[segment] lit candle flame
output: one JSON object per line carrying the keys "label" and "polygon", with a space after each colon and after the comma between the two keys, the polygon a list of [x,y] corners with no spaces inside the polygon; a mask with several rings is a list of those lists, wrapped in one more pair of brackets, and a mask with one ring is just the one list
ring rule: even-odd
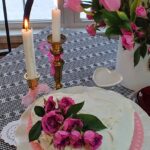
{"label": "lit candle flame", "polygon": [[24,27],[27,31],[29,28],[29,23],[27,19],[25,19],[24,22]]}
{"label": "lit candle flame", "polygon": [[52,0],[54,1],[54,5],[57,10],[58,7],[58,1],[56,0]]}

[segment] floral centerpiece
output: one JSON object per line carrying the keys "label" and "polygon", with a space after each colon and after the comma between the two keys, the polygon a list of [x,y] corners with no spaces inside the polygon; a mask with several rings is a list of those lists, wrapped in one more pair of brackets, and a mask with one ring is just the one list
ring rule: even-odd
{"label": "floral centerpiece", "polygon": [[136,42],[140,44],[136,51],[135,50],[134,61],[135,66],[139,63],[140,57],[144,58],[147,52],[150,52],[150,47],[147,47],[147,44],[150,44],[150,1],[148,0],[140,1],[142,0],[93,0],[89,1],[73,0],[66,0],[64,6],[70,8],[75,11],[79,12],[83,11],[87,14],[87,18],[90,20],[94,20],[96,22],[93,24],[89,25],[88,24],[86,28],[89,34],[93,36],[96,35],[96,31],[100,29],[100,27],[103,27],[107,25],[107,28],[105,34],[109,37],[112,35],[119,35],[121,36],[122,46],[123,46],[125,50],[132,50],[134,47]]}
{"label": "floral centerpiece", "polygon": [[86,30],[91,36],[95,36],[97,31],[101,29],[101,27],[106,27],[105,35],[109,37],[109,38],[113,35],[117,35],[120,37],[117,55],[117,60],[116,69],[122,74],[124,79],[122,83],[124,86],[133,90],[138,90],[150,84],[150,60],[149,56],[150,50],[150,0],[87,0],[65,0],[64,6],[73,10],[77,12],[85,12],[88,20],[93,20],[92,24],[86,26]]}
{"label": "floral centerpiece", "polygon": [[100,120],[96,117],[92,115],[79,113],[79,112],[82,108],[84,104],[84,102],[79,103],[75,105],[75,101],[72,98],[68,97],[64,97],[56,102],[54,101],[52,96],[50,96],[46,102],[45,100],[45,103],[43,107],[39,106],[35,106],[34,110],[36,115],[42,118],[41,119],[41,120],[36,123],[31,129],[29,133],[29,140],[30,142],[34,141],[38,141],[40,136],[44,133],[49,139],[50,140],[49,144],[54,146],[54,148],[61,150],[68,146],[72,148],[79,148],[77,149],[84,147],[91,150],[95,150],[99,148],[101,145],[103,136],[96,132],[102,130],[106,128]]}

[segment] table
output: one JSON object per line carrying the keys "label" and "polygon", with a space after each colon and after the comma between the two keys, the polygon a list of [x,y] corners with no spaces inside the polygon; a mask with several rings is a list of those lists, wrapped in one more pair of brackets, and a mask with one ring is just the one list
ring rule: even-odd
{"label": "table", "polygon": [[[63,73],[63,79],[64,87],[68,87],[80,85],[85,86],[96,86],[92,80],[92,76],[95,69],[100,66],[108,67],[110,69],[115,69],[116,56],[118,40],[116,39],[112,39],[108,40],[106,37],[98,35],[94,37],[91,37],[86,33],[78,31],[73,31],[69,29],[62,30],[67,37],[67,42],[63,45],[64,49],[64,57],[65,63]],[[17,48],[10,53],[5,57],[0,60],[0,132],[5,125],[12,121],[18,120],[21,115],[25,109],[21,104],[21,97],[27,93],[28,87],[26,82],[23,77],[25,71],[25,67],[23,49],[22,45]],[[47,84],[52,87],[54,83],[53,77],[50,76],[49,69],[49,65],[47,56],[42,55],[42,53],[38,50],[38,46],[40,42],[46,40],[47,36],[50,32],[50,28],[46,28],[38,34],[34,36],[34,39],[36,54],[37,69],[41,76],[40,81]],[[127,97],[134,92],[119,85],[112,87],[106,88],[120,93]],[[15,150],[16,148],[9,145],[5,143],[0,139],[0,150]]]}

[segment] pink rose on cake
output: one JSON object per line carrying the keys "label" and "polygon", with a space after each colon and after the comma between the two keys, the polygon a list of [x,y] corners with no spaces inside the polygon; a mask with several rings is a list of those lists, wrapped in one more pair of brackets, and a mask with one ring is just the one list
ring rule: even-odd
{"label": "pink rose on cake", "polygon": [[35,114],[39,117],[41,117],[41,120],[38,120],[32,127],[29,132],[29,141],[31,142],[36,140],[40,145],[42,145],[43,150],[46,150],[51,148],[51,146],[59,150],[63,150],[68,147],[80,149],[81,148],[87,148],[90,150],[94,150],[98,149],[101,145],[102,141],[102,136],[95,132],[102,130],[106,128],[100,120],[95,116],[88,114],[83,114],[78,112],[82,109],[82,108],[84,104],[84,101],[76,104],[75,103],[73,99],[69,97],[64,97],[61,99],[54,99],[54,97],[50,96],[47,101],[45,99],[45,105],[44,107],[40,106],[35,106],[34,109]]}
{"label": "pink rose on cake", "polygon": [[55,110],[56,103],[54,101],[52,96],[49,97],[47,102],[45,102],[45,112],[47,113],[53,110]]}
{"label": "pink rose on cake", "polygon": [[44,117],[42,119],[42,127],[44,132],[48,134],[52,134],[58,131],[64,120],[64,117],[60,114],[56,112],[58,111],[52,111],[44,115]]}
{"label": "pink rose on cake", "polygon": [[93,131],[89,131],[91,130],[87,131],[84,133],[84,141],[87,148],[91,150],[95,150],[101,146],[103,137],[99,134]]}
{"label": "pink rose on cake", "polygon": [[64,123],[63,127],[64,125],[63,130],[68,131],[69,131],[79,128],[77,129],[82,129],[83,125],[82,121],[79,119],[68,118],[68,120],[67,118],[64,122]]}
{"label": "pink rose on cake", "polygon": [[63,131],[61,130],[57,132],[56,132],[54,136],[54,147],[55,147],[61,150],[62,149],[64,149],[68,144],[69,146],[70,141],[69,143],[69,135],[70,135],[67,131]]}
{"label": "pink rose on cake", "polygon": [[73,148],[81,148],[84,144],[83,138],[82,134],[78,131],[75,130],[71,132],[70,137],[70,144],[71,144]]}
{"label": "pink rose on cake", "polygon": [[75,104],[75,103],[73,99],[69,97],[63,97],[58,103],[58,105],[59,109],[63,111],[64,114],[66,114],[68,109],[71,108],[69,107]]}

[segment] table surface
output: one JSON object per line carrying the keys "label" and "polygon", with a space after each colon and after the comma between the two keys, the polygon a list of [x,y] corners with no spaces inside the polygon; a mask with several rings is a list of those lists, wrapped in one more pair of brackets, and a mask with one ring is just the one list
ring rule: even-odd
{"label": "table surface", "polygon": [[[66,43],[63,45],[64,51],[64,57],[65,63],[63,73],[63,83],[64,87],[79,86],[77,85],[88,86],[96,86],[92,80],[94,70],[98,67],[106,67],[110,69],[115,69],[116,58],[116,54],[117,50],[118,40],[114,39],[110,39],[110,40],[103,36],[99,35],[95,36],[96,37],[91,37],[86,33],[78,31],[73,31],[69,29],[65,29],[62,33],[66,35],[67,39]],[[23,46],[21,45],[6,56],[0,60],[0,133],[2,128],[12,121],[18,120],[21,115],[25,109],[21,104],[21,97],[27,93],[28,87],[26,82],[23,77],[25,70],[24,55],[23,50]],[[40,83],[47,83],[51,87],[53,87],[54,83],[53,77],[50,76],[50,65],[47,57],[42,54],[38,48],[41,41],[46,41],[47,35],[51,32],[48,28],[42,31],[38,34],[34,36],[34,39],[36,55],[37,70],[41,76],[40,79]],[[108,88],[106,88],[120,93],[127,97],[128,97],[134,92],[128,89],[127,89],[119,84],[119,85]],[[0,150],[15,150],[16,148],[5,143],[0,138]]]}

